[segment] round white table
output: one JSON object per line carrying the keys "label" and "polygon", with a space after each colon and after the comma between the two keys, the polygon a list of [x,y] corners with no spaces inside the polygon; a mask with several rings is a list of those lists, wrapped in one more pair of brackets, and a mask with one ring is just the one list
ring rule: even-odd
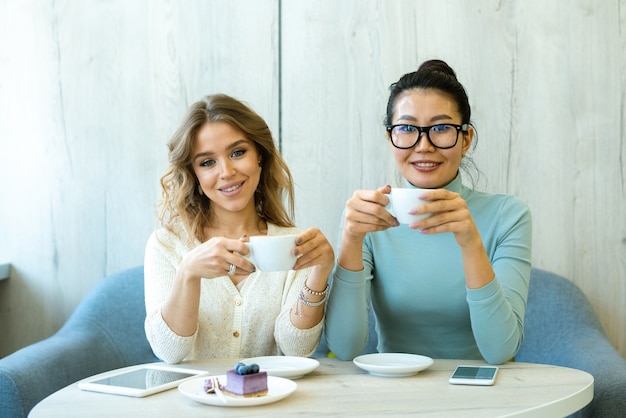
{"label": "round white table", "polygon": [[[271,417],[296,415],[300,417],[376,417],[392,415],[442,417],[498,417],[511,416],[536,418],[566,416],[584,407],[593,399],[593,377],[586,372],[557,366],[512,362],[501,365],[495,386],[472,386],[450,385],[447,380],[458,364],[485,365],[482,361],[436,360],[433,365],[413,376],[393,378],[373,376],[355,366],[352,362],[324,358],[317,369],[295,381],[298,386],[295,392],[278,402],[257,406],[233,407],[214,406],[197,403],[175,389],[142,398],[138,398],[83,391],[73,384],[53,394],[38,404],[31,412],[30,418],[53,417],[183,417],[217,416],[224,417]],[[216,375],[223,374],[237,362],[230,359],[184,362],[183,367],[206,370]]]}

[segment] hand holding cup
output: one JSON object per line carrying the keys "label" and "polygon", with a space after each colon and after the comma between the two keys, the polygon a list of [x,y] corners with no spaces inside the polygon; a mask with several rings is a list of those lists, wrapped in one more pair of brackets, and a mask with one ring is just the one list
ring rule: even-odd
{"label": "hand holding cup", "polygon": [[390,201],[390,205],[393,213],[397,220],[402,224],[410,224],[426,218],[433,215],[429,213],[421,214],[411,214],[410,212],[419,205],[428,203],[428,201],[422,199],[419,197],[429,189],[413,188],[392,188],[391,192],[388,196]]}

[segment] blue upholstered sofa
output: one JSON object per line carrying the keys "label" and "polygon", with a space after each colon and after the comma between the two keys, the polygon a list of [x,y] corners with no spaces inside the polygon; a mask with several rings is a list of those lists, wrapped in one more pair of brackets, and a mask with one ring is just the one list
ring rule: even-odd
{"label": "blue upholstered sofa", "polygon": [[[24,348],[0,360],[0,418],[26,417],[34,405],[53,392],[82,378],[108,370],[136,364],[157,361],[145,337],[143,325],[145,315],[142,267],[136,267],[104,278],[83,300],[64,326],[52,337]],[[577,368],[591,373],[595,379],[595,395],[592,403],[576,415],[588,417],[617,417],[626,415],[626,362],[608,341],[590,304],[577,286],[563,277],[533,268],[527,310],[524,343],[517,357],[517,361],[544,363]],[[372,335],[365,351],[375,351],[376,337]],[[323,341],[317,353],[322,356],[326,349]]]}

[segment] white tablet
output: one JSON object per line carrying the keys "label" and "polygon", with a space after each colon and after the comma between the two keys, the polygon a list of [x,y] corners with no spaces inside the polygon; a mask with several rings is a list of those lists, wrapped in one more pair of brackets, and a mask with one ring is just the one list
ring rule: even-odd
{"label": "white tablet", "polygon": [[197,377],[209,375],[209,372],[205,370],[196,370],[173,366],[165,364],[144,364],[115,370],[103,373],[84,379],[78,383],[78,388],[83,390],[101,392],[113,394],[137,397],[143,397],[173,388],[177,387],[181,382]]}

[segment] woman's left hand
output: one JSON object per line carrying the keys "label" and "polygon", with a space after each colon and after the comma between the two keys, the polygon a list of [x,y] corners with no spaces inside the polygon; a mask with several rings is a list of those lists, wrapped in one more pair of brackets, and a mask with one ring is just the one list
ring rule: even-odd
{"label": "woman's left hand", "polygon": [[292,269],[297,270],[304,269],[310,267],[317,267],[326,270],[329,274],[334,265],[334,252],[332,246],[321,231],[317,228],[309,228],[296,238],[296,246],[293,250],[293,254],[298,257],[295,265]]}
{"label": "woman's left hand", "polygon": [[410,213],[415,214],[419,214],[432,213],[430,217],[421,220],[408,225],[413,229],[418,229],[425,234],[434,234],[448,232],[452,232],[455,236],[457,243],[462,247],[466,247],[482,243],[479,232],[469,211],[466,201],[462,198],[460,194],[444,189],[433,189],[424,193],[421,197],[429,202],[413,209]]}

